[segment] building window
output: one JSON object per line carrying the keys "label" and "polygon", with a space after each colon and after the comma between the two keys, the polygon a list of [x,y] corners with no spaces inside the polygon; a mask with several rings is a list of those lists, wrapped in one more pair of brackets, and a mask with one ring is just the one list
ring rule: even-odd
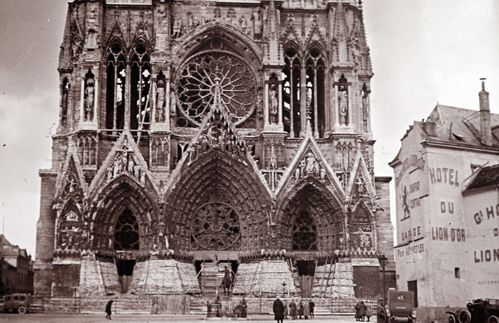
{"label": "building window", "polygon": [[60,120],[61,126],[67,126],[68,103],[70,84],[67,77],[66,76],[63,80],[61,87],[61,115]]}
{"label": "building window", "polygon": [[325,61],[321,50],[317,47],[312,47],[309,51],[307,58],[306,65],[307,98],[307,108],[310,112],[312,131],[316,137],[324,137],[325,117],[325,85],[324,87],[325,79]]}
{"label": "building window", "polygon": [[131,118],[130,129],[147,129],[150,122],[150,105],[151,107],[150,98],[150,78],[151,74],[150,65],[150,59],[144,43],[139,43],[132,49],[131,74]]}
{"label": "building window", "polygon": [[123,129],[124,125],[125,109],[125,101],[126,69],[126,62],[124,52],[120,44],[114,43],[109,49],[109,53],[107,59],[107,68],[106,73],[107,79],[106,102],[106,117],[105,124],[107,129]]}
{"label": "building window", "polygon": [[460,269],[461,268],[458,267],[454,268],[455,279],[456,278],[461,278]]}
{"label": "building window", "polygon": [[289,47],[285,53],[285,67],[283,71],[283,81],[284,86],[283,93],[283,116],[284,130],[290,134],[290,137],[298,137],[302,128],[301,121],[300,99],[301,93],[300,94],[301,82],[301,60],[298,55],[297,50],[293,47]]}

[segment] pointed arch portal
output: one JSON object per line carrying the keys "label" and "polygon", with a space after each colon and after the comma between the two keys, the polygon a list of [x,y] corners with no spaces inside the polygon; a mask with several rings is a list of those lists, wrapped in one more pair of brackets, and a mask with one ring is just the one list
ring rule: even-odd
{"label": "pointed arch portal", "polygon": [[173,235],[172,243],[177,244],[173,247],[182,250],[258,250],[261,242],[268,233],[268,215],[271,197],[261,193],[266,190],[250,167],[237,158],[217,148],[200,157],[193,163],[185,166],[175,187],[165,198],[169,203],[166,209],[169,213],[167,217],[171,219],[170,227]]}
{"label": "pointed arch portal", "polygon": [[314,179],[309,178],[297,186],[293,187],[287,195],[281,198],[282,204],[277,216],[282,244],[282,248],[289,250],[300,251],[330,251],[342,248],[344,233],[344,217],[342,209],[331,193],[319,182]]}

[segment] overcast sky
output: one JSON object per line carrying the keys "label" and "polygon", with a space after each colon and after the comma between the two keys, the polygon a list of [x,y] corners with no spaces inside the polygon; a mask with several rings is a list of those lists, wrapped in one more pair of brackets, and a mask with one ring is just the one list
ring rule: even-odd
{"label": "overcast sky", "polygon": [[[392,169],[386,164],[394,158],[400,146],[400,139],[412,121],[426,118],[437,103],[473,109],[478,109],[479,77],[487,77],[487,88],[491,96],[491,111],[499,114],[499,0],[364,0],[364,11],[366,29],[375,76],[372,81],[372,117],[375,146],[375,166],[377,176],[393,176]],[[56,126],[58,110],[58,79],[57,64],[67,7],[65,0],[0,0],[0,221],[5,217],[5,234],[12,243],[18,244],[34,255],[37,219],[39,215],[40,189],[39,168],[50,168],[51,150],[51,136]]]}

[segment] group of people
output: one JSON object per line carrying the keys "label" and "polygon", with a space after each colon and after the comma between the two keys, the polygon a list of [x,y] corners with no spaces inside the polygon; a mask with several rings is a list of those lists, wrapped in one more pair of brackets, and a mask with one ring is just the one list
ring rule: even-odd
{"label": "group of people", "polygon": [[[354,307],[355,313],[355,317],[356,321],[364,321],[366,318],[369,322],[372,315],[367,304],[364,303],[364,301],[359,301]],[[379,323],[384,323],[388,322],[388,317],[385,306],[384,299],[380,298],[378,302],[376,313],[377,321]]]}
{"label": "group of people", "polygon": [[278,323],[282,323],[284,319],[288,319],[288,314],[294,320],[298,318],[300,319],[305,318],[303,319],[313,318],[314,316],[315,303],[311,300],[304,300],[300,299],[297,303],[293,299],[288,305],[278,298],[273,302],[273,311],[275,319]]}
{"label": "group of people", "polygon": [[355,317],[356,321],[363,321],[367,318],[368,322],[369,321],[370,313],[368,306],[362,301],[360,301],[354,306],[355,312]]}

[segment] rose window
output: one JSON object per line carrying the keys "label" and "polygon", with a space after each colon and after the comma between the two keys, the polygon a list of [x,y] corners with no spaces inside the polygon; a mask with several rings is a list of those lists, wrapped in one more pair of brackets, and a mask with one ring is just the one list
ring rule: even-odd
{"label": "rose window", "polygon": [[236,244],[240,238],[240,227],[238,215],[230,205],[219,202],[211,202],[203,205],[197,210],[191,226],[192,230],[192,239],[201,249],[214,250],[224,250],[228,249]]}
{"label": "rose window", "polygon": [[178,106],[183,116],[194,124],[199,125],[214,102],[214,95],[217,82],[220,84],[221,102],[231,117],[231,121],[236,125],[240,124],[251,116],[255,109],[257,101],[257,89],[255,76],[249,65],[240,57],[226,51],[216,51],[212,52],[205,52],[195,56],[185,63],[179,70],[176,86],[178,98]]}

